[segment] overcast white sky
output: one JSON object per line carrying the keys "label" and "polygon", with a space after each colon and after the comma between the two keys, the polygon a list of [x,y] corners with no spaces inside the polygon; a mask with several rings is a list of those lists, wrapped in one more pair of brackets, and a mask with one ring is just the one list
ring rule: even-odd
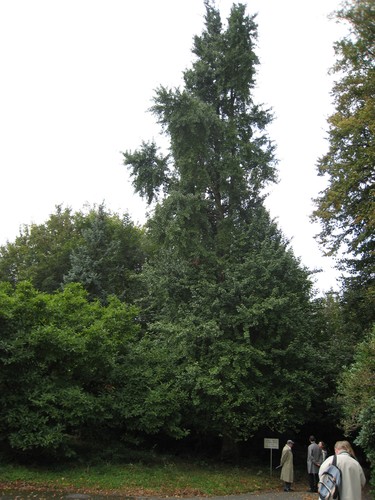
{"label": "overcast white sky", "polygon": [[[162,84],[171,88],[180,84],[182,73],[192,62],[191,51],[193,36],[202,32],[204,5],[202,0],[0,0],[0,127],[1,209],[0,244],[14,240],[22,224],[44,223],[59,203],[79,211],[86,203],[97,204],[104,202],[107,208],[120,213],[129,212],[134,222],[144,223],[146,206],[133,192],[126,168],[122,164],[121,151],[138,148],[142,140],[158,139],[159,129],[148,110],[156,87]],[[276,118],[269,130],[270,137],[276,142],[281,182],[272,191],[267,204],[297,255],[307,267],[324,269],[317,279],[317,287],[324,291],[336,286],[332,262],[324,257],[313,237],[319,229],[308,220],[313,208],[312,200],[325,185],[316,174],[316,160],[327,150],[327,118],[333,111],[330,94],[333,79],[326,74],[334,61],[333,43],[345,33],[345,29],[326,17],[341,4],[336,0],[247,0],[248,14],[258,13],[259,36],[257,53],[260,59],[257,90],[258,100],[273,108]],[[233,1],[216,0],[225,22]]]}

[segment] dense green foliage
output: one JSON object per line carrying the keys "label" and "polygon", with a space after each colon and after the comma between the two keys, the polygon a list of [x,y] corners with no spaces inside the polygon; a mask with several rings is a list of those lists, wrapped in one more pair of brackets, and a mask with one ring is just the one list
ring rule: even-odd
{"label": "dense green foliage", "polygon": [[375,428],[374,331],[374,279],[375,247],[374,243],[375,217],[374,193],[375,135],[375,28],[375,6],[371,0],[353,0],[345,3],[342,9],[336,13],[337,19],[349,23],[350,34],[335,44],[337,60],[333,70],[339,77],[333,87],[332,94],[334,98],[335,112],[329,119],[329,151],[319,159],[319,174],[327,177],[328,185],[316,202],[315,218],[321,222],[322,228],[319,238],[328,253],[343,254],[339,267],[346,272],[340,297],[336,303],[336,323],[328,338],[337,345],[333,365],[337,372],[342,374],[338,388],[336,416],[342,418],[342,427],[348,436],[357,436],[356,443],[362,447],[375,471]]}
{"label": "dense green foliage", "polygon": [[[318,378],[319,382],[317,396],[313,403],[312,412],[313,418],[312,425],[321,427],[326,435],[324,428],[328,426],[333,429],[332,424],[336,425],[337,429],[342,434],[340,423],[345,410],[339,402],[336,396],[339,377],[348,369],[354,360],[355,348],[363,339],[368,328],[367,316],[363,313],[362,321],[359,321],[359,311],[355,310],[361,298],[354,294],[331,291],[324,296],[314,299],[314,314],[310,329],[314,336],[314,359],[319,361],[319,366],[325,368],[319,370]],[[369,305],[363,302],[363,309],[369,310]]]}
{"label": "dense green foliage", "polygon": [[157,343],[164,342],[176,358],[176,370],[181,376],[182,387],[189,395],[189,405],[186,412],[188,427],[207,434],[228,435],[236,439],[246,439],[265,424],[271,429],[280,431],[303,422],[311,400],[314,380],[311,376],[314,366],[309,361],[312,352],[308,318],[310,314],[309,285],[306,272],[301,269],[279,233],[263,211],[259,210],[244,224],[232,231],[227,255],[187,260],[175,249],[161,249],[145,269],[144,275],[149,285],[149,296],[144,302],[144,313]]}
{"label": "dense green foliage", "polygon": [[14,288],[8,283],[0,283],[0,327],[1,331],[0,352],[0,439],[6,447],[26,452],[32,452],[35,458],[38,453],[63,455],[71,453],[77,443],[89,440],[109,440],[114,431],[117,439],[128,439],[138,433],[156,432],[163,428],[172,430],[176,419],[172,375],[165,376],[166,369],[152,370],[153,363],[157,361],[150,350],[137,341],[138,328],[136,320],[138,309],[126,305],[114,296],[110,297],[106,306],[102,306],[99,301],[88,301],[87,292],[78,284],[67,285],[63,291],[51,295],[36,291],[28,282],[22,282]]}
{"label": "dense green foliage", "polygon": [[81,243],[81,234],[83,227],[83,220],[73,215],[70,209],[57,206],[55,212],[45,224],[37,225],[23,226],[18,237],[14,241],[0,247],[0,281],[8,281],[14,284],[24,280],[31,281],[35,287],[41,291],[51,292],[58,289],[63,281],[63,276],[70,267],[70,256],[72,249]]}
{"label": "dense green foliage", "polygon": [[206,1],[205,31],[194,39],[193,53],[197,57],[191,68],[184,73],[184,88],[172,90],[161,87],[157,90],[152,109],[170,142],[170,154],[159,155],[157,145],[144,143],[139,151],[124,153],[125,163],[131,170],[136,190],[150,202],[158,200],[162,189],[164,198],[157,204],[148,225],[148,236],[153,243],[154,252],[144,269],[143,278],[149,292],[141,301],[143,318],[151,341],[158,345],[164,345],[175,359],[176,377],[189,401],[182,420],[191,433],[211,434],[235,441],[247,439],[263,426],[279,432],[303,422],[315,390],[309,357],[312,352],[311,336],[308,332],[311,311],[309,274],[299,263],[263,205],[263,188],[276,177],[273,147],[264,129],[271,120],[271,114],[253,102],[252,91],[258,61],[254,49],[257,28],[253,17],[246,16],[244,5],[233,5],[226,28],[222,24],[220,15],[211,2]]}
{"label": "dense green foliage", "polygon": [[316,201],[317,207],[314,216],[320,220],[323,228],[320,234],[321,243],[331,252],[341,251],[348,256],[343,261],[343,266],[356,275],[362,286],[366,283],[372,288],[374,272],[374,256],[375,206],[374,202],[375,126],[375,7],[371,0],[350,1],[337,14],[338,19],[349,23],[350,34],[335,44],[337,60],[334,70],[339,76],[332,90],[336,112],[329,118],[329,150],[319,161],[319,174],[328,177],[328,186]]}
{"label": "dense green foliage", "polygon": [[87,213],[81,211],[74,213],[68,208],[57,207],[45,224],[24,226],[16,240],[0,247],[0,280],[15,284],[25,280],[30,281],[39,291],[52,292],[62,289],[65,283],[80,282],[89,293],[91,298],[98,298],[105,302],[108,295],[115,294],[121,299],[131,303],[140,292],[138,278],[145,256],[144,236],[143,231],[135,226],[127,214],[121,217],[106,210],[104,205],[89,209]]}
{"label": "dense green foliage", "polygon": [[113,294],[131,304],[140,292],[138,276],[141,270],[145,256],[142,231],[135,227],[128,216],[119,217],[106,211],[102,205],[96,211],[92,210],[87,217],[86,227],[82,230],[81,241],[72,251],[70,255],[70,266],[63,278],[64,283],[80,282],[89,293],[90,298],[99,298],[102,302],[106,302],[108,296]]}
{"label": "dense green foliage", "polygon": [[[347,434],[358,433],[356,443],[362,447],[366,454],[371,464],[375,465],[375,326],[367,337],[356,347],[355,360],[348,370],[346,370],[341,378],[339,386],[339,402],[343,412],[342,424]],[[372,478],[372,483],[375,488],[375,478]]]}
{"label": "dense green foliage", "polygon": [[[330,123],[330,151],[320,160],[320,168],[332,181],[319,200],[315,217],[323,220],[322,242],[335,252],[344,242],[355,257],[355,265],[347,259],[346,268],[355,272],[341,292],[315,299],[309,271],[303,267],[264,205],[265,188],[277,178],[274,146],[266,131],[273,115],[252,100],[258,60],[254,50],[257,32],[255,17],[246,14],[244,5],[234,5],[225,25],[212,1],[207,0],[203,34],[194,38],[192,67],[184,72],[183,88],[158,87],[151,110],[169,141],[169,151],[161,151],[154,142],[144,142],[138,151],[124,153],[124,163],[130,169],[135,189],[154,208],[144,229],[136,228],[128,217],[110,213],[103,206],[76,213],[58,207],[45,224],[25,226],[15,241],[0,247],[0,439],[5,449],[32,455],[70,455],[80,447],[100,442],[140,443],[142,439],[154,443],[175,443],[185,437],[184,443],[222,443],[233,448],[260,433],[275,434],[297,431],[306,423],[324,425],[343,414],[345,430],[358,432],[358,442],[372,460],[374,410],[371,389],[359,384],[366,376],[373,377],[373,336],[361,343],[374,322],[372,278],[371,175],[367,175],[371,152],[372,125],[364,120],[358,137],[349,129],[351,113],[368,116],[371,63],[355,66],[353,56],[368,49],[366,25],[373,9],[365,1],[356,2],[356,8],[363,8],[363,30],[355,7],[339,14],[352,19],[359,35],[337,45],[340,69],[349,73],[335,86],[338,108]],[[342,378],[337,396],[337,374],[343,372]],[[357,137],[370,140],[367,150]],[[355,178],[362,191],[351,190]],[[357,345],[355,364],[350,367]]]}

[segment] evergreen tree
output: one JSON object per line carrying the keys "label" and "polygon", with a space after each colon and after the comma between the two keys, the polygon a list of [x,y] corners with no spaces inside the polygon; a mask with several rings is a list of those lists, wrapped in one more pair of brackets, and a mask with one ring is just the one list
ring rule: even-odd
{"label": "evergreen tree", "polygon": [[110,294],[115,294],[122,300],[132,302],[141,292],[139,288],[139,276],[146,254],[144,231],[133,224],[128,215],[119,216],[106,210],[103,204],[84,212],[80,211],[73,213],[71,209],[57,206],[55,211],[45,223],[39,225],[33,224],[24,226],[16,240],[0,247],[0,281],[7,281],[15,285],[22,281],[30,281],[38,290],[50,293],[61,289],[65,283],[76,281],[81,282],[89,292],[91,298],[97,297],[105,301]]}
{"label": "evergreen tree", "polygon": [[70,257],[70,268],[64,277],[64,283],[78,282],[82,284],[89,293],[90,299],[98,298],[105,303],[109,295],[115,295],[119,298],[131,303],[139,293],[138,276],[141,270],[144,258],[144,248],[142,244],[143,232],[132,224],[128,216],[121,218],[106,211],[104,206],[100,205],[97,210],[93,210],[88,214],[86,227],[82,230],[82,239],[81,244],[72,250]]}

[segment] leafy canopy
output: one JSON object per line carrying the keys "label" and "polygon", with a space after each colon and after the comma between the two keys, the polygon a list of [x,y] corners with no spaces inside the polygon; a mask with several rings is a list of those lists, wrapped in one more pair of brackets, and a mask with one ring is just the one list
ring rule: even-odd
{"label": "leafy canopy", "polygon": [[338,20],[349,22],[350,30],[349,35],[335,44],[337,61],[333,69],[339,77],[333,87],[332,93],[336,110],[329,120],[329,151],[318,160],[319,175],[328,177],[328,186],[316,200],[316,208],[313,217],[321,222],[323,228],[319,236],[320,241],[330,254],[340,250],[348,256],[341,262],[346,269],[360,275],[363,283],[373,279],[374,268],[375,196],[375,63],[375,6],[372,0],[357,0],[346,3],[343,9],[337,12]]}
{"label": "leafy canopy", "polygon": [[170,155],[161,155],[155,143],[143,143],[140,151],[124,153],[124,162],[129,168],[134,180],[134,188],[150,203],[158,197],[160,190],[169,195],[188,194],[201,199],[214,218],[221,219],[246,207],[250,198],[256,201],[267,183],[275,181],[276,175],[273,157],[274,148],[264,131],[265,126],[271,121],[271,115],[253,102],[251,90],[254,86],[256,67],[258,60],[254,52],[254,40],[256,36],[256,25],[253,17],[245,16],[245,5],[233,6],[228,21],[227,29],[223,28],[219,13],[210,2],[206,1],[205,29],[202,35],[195,37],[193,49],[196,59],[191,68],[184,73],[184,89],[171,90],[161,85],[157,90],[151,110],[170,139]]}
{"label": "leafy canopy", "polygon": [[23,226],[19,236],[14,241],[0,247],[0,280],[7,281],[16,284],[24,280],[31,281],[38,290],[50,293],[61,289],[66,283],[75,282],[82,283],[92,299],[97,298],[105,302],[110,294],[115,294],[124,301],[132,302],[139,293],[138,276],[145,258],[144,232],[133,224],[128,215],[119,216],[108,211],[102,204],[88,209],[87,212],[80,211],[73,213],[71,209],[57,206],[55,211],[44,224]]}
{"label": "leafy canopy", "polygon": [[254,51],[257,34],[256,18],[246,14],[244,5],[233,5],[225,26],[213,2],[207,0],[203,34],[194,38],[193,53],[196,57],[190,69],[184,71],[184,88],[169,89],[162,86],[157,89],[151,109],[170,142],[169,154],[161,155],[155,143],[142,143],[140,150],[124,153],[124,163],[130,169],[135,189],[151,203],[156,202],[153,215],[148,222],[147,233],[155,249],[144,268],[143,278],[147,292],[141,302],[146,335],[155,346],[163,346],[175,366],[175,379],[182,393],[187,395],[188,406],[181,408],[182,424],[189,432],[238,440],[246,439],[264,425],[275,430],[284,430],[302,421],[313,396],[314,377],[305,356],[311,352],[308,342],[302,350],[300,345],[308,327],[310,287],[307,271],[301,267],[263,205],[265,187],[276,180],[276,164],[273,145],[265,129],[272,119],[271,113],[252,100],[258,59]]}

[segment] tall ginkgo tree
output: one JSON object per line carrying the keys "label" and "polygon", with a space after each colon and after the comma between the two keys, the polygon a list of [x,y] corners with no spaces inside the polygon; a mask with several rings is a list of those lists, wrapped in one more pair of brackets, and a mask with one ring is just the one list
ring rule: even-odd
{"label": "tall ginkgo tree", "polygon": [[154,212],[148,223],[148,235],[154,243],[154,253],[143,271],[148,291],[142,303],[146,332],[155,343],[167,346],[176,367],[176,382],[190,403],[181,407],[181,423],[192,432],[216,435],[232,442],[247,438],[262,427],[284,430],[303,420],[314,391],[309,362],[309,322],[311,285],[308,272],[294,256],[286,241],[264,207],[264,190],[268,183],[276,182],[277,172],[273,145],[265,129],[272,119],[271,112],[255,102],[253,96],[258,59],[255,53],[257,27],[254,16],[247,15],[244,4],[233,5],[225,26],[213,2],[207,0],[203,34],[194,38],[193,51],[195,58],[190,69],[184,71],[184,88],[169,89],[165,87],[157,88],[152,111],[170,141],[169,151],[163,153],[154,142],[144,143],[138,151],[124,153],[124,162],[130,170],[136,191],[154,205]]}

